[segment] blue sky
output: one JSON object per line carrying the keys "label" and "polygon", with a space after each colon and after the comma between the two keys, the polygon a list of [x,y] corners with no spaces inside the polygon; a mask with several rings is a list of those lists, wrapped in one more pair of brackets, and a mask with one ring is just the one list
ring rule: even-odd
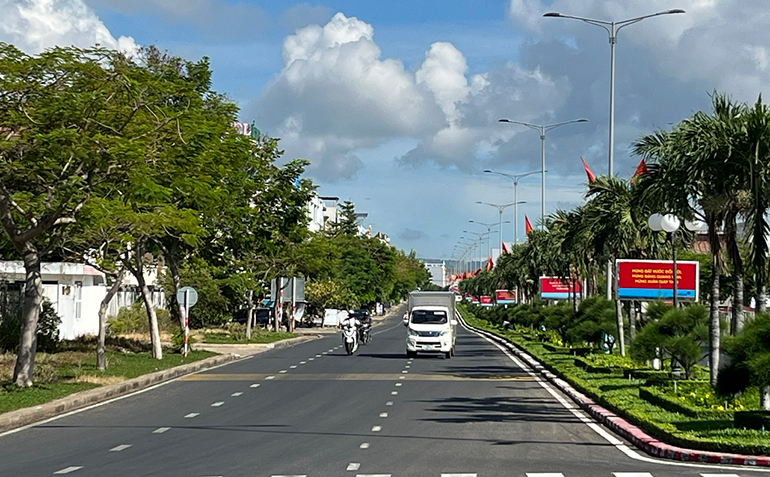
{"label": "blue sky", "polygon": [[[423,257],[450,258],[464,230],[479,232],[486,230],[467,221],[496,223],[498,211],[476,202],[511,203],[512,181],[482,173],[485,168],[516,174],[540,169],[540,139],[534,130],[496,122],[500,117],[545,124],[585,117],[589,122],[552,129],[546,139],[547,213],[582,203],[586,180],[579,157],[584,157],[596,174],[606,174],[608,150],[609,47],[605,31],[576,21],[542,18],[543,12],[552,11],[608,20],[619,20],[673,8],[684,8],[688,13],[649,19],[621,31],[617,48],[615,173],[629,178],[640,159],[629,153],[629,144],[640,135],[670,126],[710,104],[708,94],[717,89],[743,101],[754,101],[770,83],[770,38],[765,34],[770,15],[763,0],[631,0],[323,1],[319,2],[203,0],[4,0],[0,2],[0,41],[10,42],[33,54],[53,45],[102,45],[123,49],[152,44],[193,60],[208,55],[214,71],[214,89],[230,96],[241,108],[241,118],[280,138],[287,158],[302,157],[312,161],[307,173],[319,186],[319,193],[353,201],[375,230],[389,234],[394,245]],[[524,239],[524,214],[535,224],[540,216],[540,177],[534,174],[519,185],[519,239]],[[504,226],[503,240],[513,241],[513,225]],[[503,220],[514,220],[512,208],[507,208]]]}

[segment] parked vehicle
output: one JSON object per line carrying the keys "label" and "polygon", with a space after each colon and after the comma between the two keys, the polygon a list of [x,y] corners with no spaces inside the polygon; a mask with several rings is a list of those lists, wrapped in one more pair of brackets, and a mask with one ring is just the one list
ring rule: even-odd
{"label": "parked vehicle", "polygon": [[458,323],[455,314],[455,294],[450,292],[414,291],[409,294],[408,301],[408,310],[403,319],[407,328],[406,349],[407,357],[414,358],[418,353],[427,353],[442,354],[448,359],[454,355],[456,342],[456,327]]}
{"label": "parked vehicle", "polygon": [[343,321],[341,325],[342,331],[342,340],[347,354],[350,355],[354,354],[358,347],[359,342],[357,320],[351,317]]}
{"label": "parked vehicle", "polygon": [[[272,308],[259,307],[254,309],[254,314],[255,312],[257,326],[264,327],[268,327],[272,321]],[[235,323],[246,324],[248,317],[248,308],[244,308],[236,311],[230,321]]]}

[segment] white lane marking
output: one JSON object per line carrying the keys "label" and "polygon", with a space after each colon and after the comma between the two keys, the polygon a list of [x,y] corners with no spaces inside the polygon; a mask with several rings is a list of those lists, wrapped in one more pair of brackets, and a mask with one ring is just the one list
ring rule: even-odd
{"label": "white lane marking", "polygon": [[391,477],[391,474],[356,474],[356,477]]}
{"label": "white lane marking", "polygon": [[408,370],[404,370],[403,369],[402,374],[408,374],[409,371]]}
{"label": "white lane marking", "polygon": [[225,403],[221,401],[219,402],[215,402],[211,404],[211,407],[220,407]]}
{"label": "white lane marking", "polygon": [[72,472],[74,472],[83,468],[83,466],[71,466],[60,470],[53,473],[55,475],[68,474]]}
{"label": "white lane marking", "polygon": [[395,386],[398,387],[402,386],[402,383],[396,383]]}
{"label": "white lane marking", "polygon": [[293,365],[289,367],[291,368],[289,369],[295,369],[299,366],[295,365]]}
{"label": "white lane marking", "polygon": [[328,352],[333,352],[335,348],[331,348],[333,349],[329,349]]}
{"label": "white lane marking", "polygon": [[[664,465],[685,467],[704,468],[713,469],[713,466],[709,465],[679,462],[673,462],[669,460],[651,458],[641,455],[604,429],[572,404],[557,394],[546,381],[524,364],[501,345],[481,333],[471,329],[463,322],[463,327],[467,330],[486,340],[488,342],[499,349],[510,359],[529,375],[561,404],[590,428],[623,453],[634,460]],[[721,469],[744,471],[746,467],[724,465]],[[767,471],[751,468],[752,472],[767,472]]]}
{"label": "white lane marking", "polygon": [[260,386],[260,384],[259,383],[255,383],[250,385],[250,388],[256,388]]}
{"label": "white lane marking", "polygon": [[320,354],[324,355],[328,355],[329,353],[329,351],[326,351]]}
{"label": "white lane marking", "polygon": [[388,417],[388,413],[382,412],[384,413],[380,413],[379,416],[381,418],[386,418]]}
{"label": "white lane marking", "polygon": [[235,392],[230,395],[233,397],[238,397],[242,395],[244,393],[242,392]]}
{"label": "white lane marking", "polygon": [[382,428],[381,426],[373,426],[372,428],[372,432],[380,432]]}
{"label": "white lane marking", "polygon": [[154,434],[161,434],[166,432],[172,428],[169,427],[161,427],[153,431]]}
{"label": "white lane marking", "polygon": [[190,413],[186,415],[185,414],[184,418],[194,418],[200,415],[199,413]]}
{"label": "white lane marking", "polygon": [[349,463],[346,469],[346,471],[355,471],[359,469],[360,467],[360,463]]}
{"label": "white lane marking", "polygon": [[315,355],[316,358],[319,358],[323,355],[320,354]]}
{"label": "white lane marking", "polygon": [[302,361],[298,364],[303,365],[307,363],[308,362],[304,361]]}
{"label": "white lane marking", "polygon": [[370,446],[370,444],[368,443],[363,443],[358,447],[361,449],[368,449]]}
{"label": "white lane marking", "polygon": [[408,369],[411,367],[408,365],[406,365],[405,368]]}
{"label": "white lane marking", "polygon": [[399,376],[398,380],[399,379],[403,379],[401,380],[405,379],[405,376]]}
{"label": "white lane marking", "polygon": [[701,477],[741,477],[737,474],[703,474],[702,472]]}
{"label": "white lane marking", "polygon": [[561,473],[527,473],[526,476],[529,477],[563,477],[565,476]]}
{"label": "white lane marking", "polygon": [[[649,473],[643,472],[617,472],[612,474],[616,477],[653,477],[653,475]],[[718,475],[722,475],[724,474],[720,474]],[[727,477],[726,474],[725,477]]]}
{"label": "white lane marking", "polygon": [[271,376],[268,376],[264,379],[268,380],[272,380],[275,379],[275,376],[273,375],[269,375]]}
{"label": "white lane marking", "polygon": [[477,477],[477,473],[443,473],[442,472],[441,477]]}
{"label": "white lane marking", "polygon": [[270,477],[307,477],[307,475],[303,474],[301,475],[274,475]]}
{"label": "white lane marking", "polygon": [[308,359],[308,361],[312,361],[316,358],[312,357]]}
{"label": "white lane marking", "polygon": [[388,401],[387,403],[386,401],[386,406],[393,406],[393,401]]}
{"label": "white lane marking", "polygon": [[119,452],[128,448],[132,447],[132,445],[124,444],[123,445],[119,445],[111,449],[110,448],[110,452]]}
{"label": "white lane marking", "polygon": [[287,370],[281,370],[280,369],[279,374],[283,374],[287,373]]}
{"label": "white lane marking", "polygon": [[398,391],[393,391],[392,390],[391,395],[398,395]]}

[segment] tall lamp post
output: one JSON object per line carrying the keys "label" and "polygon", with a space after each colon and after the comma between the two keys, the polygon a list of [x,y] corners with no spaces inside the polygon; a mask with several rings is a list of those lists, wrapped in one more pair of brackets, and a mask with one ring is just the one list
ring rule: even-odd
{"label": "tall lamp post", "polygon": [[[673,9],[620,21],[608,21],[598,20],[553,12],[545,13],[543,17],[550,17],[572,19],[581,21],[602,28],[608,32],[611,53],[610,64],[609,135],[608,170],[609,177],[614,175],[614,133],[615,111],[615,48],[617,41],[617,37],[619,30],[626,26],[637,23],[648,18],[664,15],[686,13],[681,9]],[[607,267],[607,297],[611,300],[612,292],[612,263],[608,260]]]}
{"label": "tall lamp post", "polygon": [[[472,220],[470,220],[467,222],[476,224],[481,225],[487,228],[488,238],[488,255],[491,256],[491,249],[489,241],[491,234],[492,228],[493,228],[495,224],[493,223],[484,223]],[[506,221],[502,223],[508,223],[511,221]]]}
{"label": "tall lamp post", "polygon": [[648,18],[664,15],[684,13],[686,11],[679,9],[672,9],[629,19],[620,21],[608,21],[598,20],[553,12],[545,13],[543,17],[553,17],[579,20],[592,25],[600,27],[608,32],[611,52],[610,67],[610,102],[609,135],[609,175],[613,176],[614,150],[614,128],[615,106],[615,47],[619,30],[626,26],[637,23]]}
{"label": "tall lamp post", "polygon": [[[670,234],[672,247],[673,277],[673,306],[677,309],[679,300],[678,293],[678,271],[677,262],[676,239],[676,235],[681,223],[679,218],[673,214],[662,215],[657,213],[651,215],[648,219],[648,226],[654,231],[664,231]],[[699,230],[703,224],[695,220],[694,222],[686,221],[685,226],[688,230],[693,231]]]}
{"label": "tall lamp post", "polygon": [[520,179],[541,172],[540,170],[516,175],[486,169],[482,172],[495,174],[503,176],[513,180],[514,182],[514,243],[518,245],[518,204],[523,204],[527,201],[518,201],[518,194],[517,190]]}
{"label": "tall lamp post", "polygon": [[567,124],[584,122],[588,122],[588,120],[583,118],[551,124],[546,124],[542,125],[507,119],[499,119],[499,122],[509,123],[522,125],[535,130],[539,131],[541,140],[541,229],[544,229],[545,219],[545,177],[546,173],[545,160],[545,144],[547,131]]}
{"label": "tall lamp post", "polygon": [[516,204],[512,203],[504,204],[494,204],[485,202],[477,201],[476,204],[488,205],[497,208],[499,213],[499,243],[502,244],[502,216],[504,209],[511,206]]}

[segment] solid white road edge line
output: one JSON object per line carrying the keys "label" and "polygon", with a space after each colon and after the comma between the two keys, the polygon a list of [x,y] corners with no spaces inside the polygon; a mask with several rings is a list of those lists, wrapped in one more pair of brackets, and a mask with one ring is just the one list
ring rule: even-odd
{"label": "solid white road edge line", "polygon": [[[483,334],[469,328],[464,321],[460,322],[466,330],[479,336],[500,350],[519,367],[533,378],[562,405],[598,434],[630,458],[640,461],[664,465],[700,468],[713,468],[769,473],[770,471],[746,466],[740,467],[716,464],[706,465],[691,463],[662,460],[644,456],[634,450],[599,425],[586,415],[570,401],[569,403],[563,398],[544,380],[501,345]],[[544,477],[550,474],[526,474],[530,476]]]}

